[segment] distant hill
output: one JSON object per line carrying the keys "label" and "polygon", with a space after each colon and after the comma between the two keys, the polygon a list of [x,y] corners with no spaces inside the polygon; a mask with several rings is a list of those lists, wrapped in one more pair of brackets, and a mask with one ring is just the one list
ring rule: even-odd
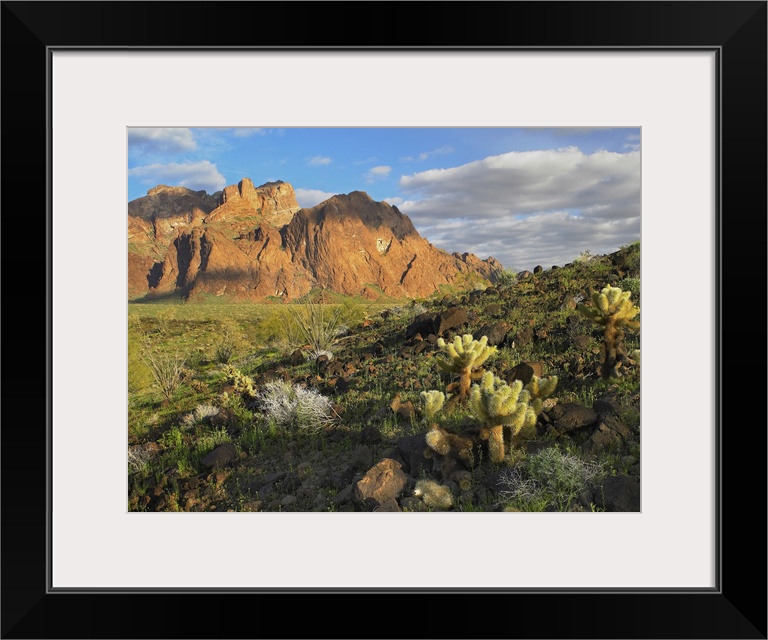
{"label": "distant hill", "polygon": [[212,195],[179,187],[158,186],[128,204],[129,257],[128,298],[178,296],[193,301],[200,293],[237,299],[262,300],[271,296],[295,299],[318,287],[350,296],[424,297],[436,292],[443,285],[458,285],[480,279],[492,284],[504,269],[493,257],[482,260],[473,254],[448,253],[432,245],[419,234],[408,217],[386,202],[377,202],[361,191],[334,196],[312,208],[300,209],[292,185],[278,180],[257,187],[247,178]]}

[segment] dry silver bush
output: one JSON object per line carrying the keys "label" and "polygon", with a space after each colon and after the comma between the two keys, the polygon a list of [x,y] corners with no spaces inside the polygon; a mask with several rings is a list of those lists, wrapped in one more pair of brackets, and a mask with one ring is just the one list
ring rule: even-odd
{"label": "dry silver bush", "polygon": [[333,418],[333,409],[330,400],[322,395],[317,390],[281,381],[276,381],[265,384],[259,395],[262,410],[267,418],[277,425],[285,428],[316,429],[332,422]]}
{"label": "dry silver bush", "polygon": [[194,411],[184,416],[181,420],[181,426],[185,429],[191,429],[198,425],[207,422],[211,418],[219,413],[220,409],[217,407],[210,405],[201,404],[196,407]]}
{"label": "dry silver bush", "polygon": [[128,448],[128,470],[130,474],[143,471],[148,467],[149,463],[154,456],[154,452],[145,445],[136,445]]}
{"label": "dry silver bush", "polygon": [[555,447],[549,447],[527,457],[524,462],[504,471],[499,478],[501,489],[499,493],[504,499],[528,502],[537,502],[550,504],[560,511],[566,510],[572,501],[576,500],[585,489],[594,489],[607,473],[605,465],[596,461],[586,461],[570,453],[562,451]]}

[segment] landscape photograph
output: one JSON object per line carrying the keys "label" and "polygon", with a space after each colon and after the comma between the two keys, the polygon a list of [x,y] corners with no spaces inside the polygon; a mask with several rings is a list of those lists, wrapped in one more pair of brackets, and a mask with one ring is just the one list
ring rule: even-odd
{"label": "landscape photograph", "polygon": [[641,131],[639,127],[502,127],[239,128],[183,127],[127,128],[127,240],[128,388],[126,465],[129,512],[407,512],[596,512],[641,512],[640,328],[641,324]]}

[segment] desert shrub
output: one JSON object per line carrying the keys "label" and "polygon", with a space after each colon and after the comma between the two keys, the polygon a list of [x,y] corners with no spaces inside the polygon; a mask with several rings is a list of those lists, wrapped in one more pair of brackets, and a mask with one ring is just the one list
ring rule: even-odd
{"label": "desert shrub", "polygon": [[128,448],[128,469],[129,473],[137,473],[145,471],[148,467],[150,462],[154,456],[153,450],[145,445],[136,445]]}
{"label": "desert shrub", "polygon": [[183,381],[186,370],[185,359],[176,352],[172,354],[163,352],[157,347],[153,345],[145,338],[141,351],[141,358],[151,373],[155,384],[164,398],[170,400]]}
{"label": "desert shrub", "polygon": [[266,384],[258,396],[264,413],[267,419],[284,428],[315,429],[332,422],[333,410],[330,400],[314,389],[308,388],[282,381],[274,381]]}
{"label": "desert shrub", "polygon": [[298,342],[309,345],[311,351],[317,352],[324,351],[329,351],[339,337],[339,330],[342,325],[342,314],[344,307],[340,305],[331,306],[322,301],[317,302],[309,301],[305,304],[286,306],[291,322],[285,324],[285,329],[288,342],[294,346],[299,346]]}
{"label": "desert shrub", "polygon": [[623,290],[631,292],[633,298],[639,301],[640,299],[640,278],[634,277],[626,277],[618,282],[617,286]]}
{"label": "desert shrub", "polygon": [[189,429],[193,428],[199,424],[203,424],[211,418],[219,413],[220,409],[214,406],[201,404],[196,407],[194,411],[184,416],[181,421],[181,426],[184,428]]}
{"label": "desert shrub", "polygon": [[195,445],[195,450],[198,454],[203,456],[206,455],[215,448],[220,445],[232,441],[232,439],[225,428],[221,428],[205,434],[196,440]]}
{"label": "desert shrub", "polygon": [[516,281],[517,272],[514,269],[508,268],[501,272],[496,275],[495,280],[496,285],[504,287],[513,285]]}
{"label": "desert shrub", "polygon": [[527,457],[524,461],[504,471],[500,476],[500,496],[522,510],[542,510],[547,507],[560,511],[565,511],[586,491],[593,491],[606,475],[607,470],[604,464],[586,461],[572,454],[562,451],[555,447],[549,447]]}
{"label": "desert shrub", "polygon": [[322,356],[326,356],[330,362],[334,356],[332,351],[326,350],[321,350],[317,351],[313,350],[309,350],[305,355],[307,361],[312,362],[316,362],[318,358]]}
{"label": "desert shrub", "polygon": [[215,359],[218,363],[225,364],[229,363],[235,352],[235,344],[230,334],[227,332],[220,337],[215,346],[214,353]]}

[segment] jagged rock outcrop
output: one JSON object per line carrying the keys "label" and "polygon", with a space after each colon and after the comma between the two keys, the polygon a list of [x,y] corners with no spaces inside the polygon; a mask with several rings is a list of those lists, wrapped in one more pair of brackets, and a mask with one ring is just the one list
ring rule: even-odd
{"label": "jagged rock outcrop", "polygon": [[209,195],[204,191],[195,191],[182,187],[159,185],[149,190],[146,196],[138,198],[128,203],[128,288],[129,298],[140,297],[148,292],[148,275],[156,262],[164,260],[167,249],[182,229],[201,224],[206,214],[218,207],[221,201],[221,193]]}
{"label": "jagged rock outcrop", "polygon": [[290,184],[280,181],[266,183],[258,187],[254,187],[252,180],[244,177],[238,184],[225,187],[221,196],[221,205],[206,219],[207,223],[221,222],[228,221],[236,225],[242,218],[259,217],[273,226],[280,227],[288,223],[296,212],[300,209],[293,189]]}
{"label": "jagged rock outcrop", "polygon": [[[244,178],[240,183],[226,187],[223,191],[209,195],[204,191],[194,191],[186,188],[161,185],[149,190],[147,195],[130,202],[128,211],[129,263],[129,298],[141,297],[154,288],[151,283],[162,284],[154,293],[172,293],[176,288],[172,274],[179,270],[173,266],[173,255],[178,246],[174,244],[181,233],[203,225],[208,229],[219,229],[228,237],[236,236],[254,228],[262,220],[275,227],[285,225],[300,208],[291,185],[282,181],[270,182],[255,188],[250,178]],[[185,272],[178,290],[188,291],[195,278]],[[210,273],[209,280],[222,279],[221,275],[214,279]],[[190,262],[194,269],[195,259]],[[147,266],[150,257],[152,262]]]}
{"label": "jagged rock outcrop", "polygon": [[[268,183],[256,188],[248,178],[228,187],[220,195],[221,204],[209,212],[189,215],[185,225],[178,224],[163,256],[145,273],[148,297],[180,294],[188,300],[202,294],[257,300],[272,296],[297,298],[318,287],[352,296],[364,296],[374,299],[383,294],[396,297],[423,297],[434,293],[442,285],[469,283],[473,278],[493,282],[504,267],[492,258],[482,260],[471,254],[450,254],[437,248],[420,236],[408,217],[389,204],[372,200],[366,193],[358,191],[333,197],[312,208],[299,210],[291,184],[281,182]],[[146,268],[146,262],[131,258],[136,269]],[[129,273],[129,278],[136,290],[140,278]],[[169,215],[152,218],[163,220],[179,218]]]}

